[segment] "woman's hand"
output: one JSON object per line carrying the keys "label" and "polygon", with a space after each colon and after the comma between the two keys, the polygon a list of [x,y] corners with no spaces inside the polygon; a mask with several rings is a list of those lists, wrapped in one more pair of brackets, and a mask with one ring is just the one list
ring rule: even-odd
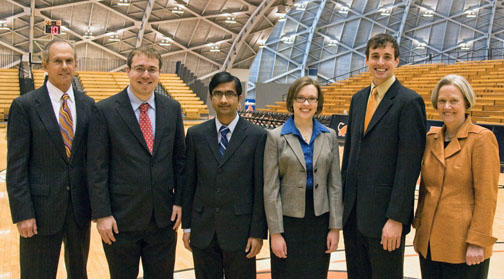
{"label": "woman's hand", "polygon": [[271,235],[271,249],[275,255],[279,258],[287,258],[287,248],[286,243],[283,237],[280,233],[276,233]]}
{"label": "woman's hand", "polygon": [[469,244],[467,248],[466,255],[466,264],[470,266],[479,264],[484,261],[484,251],[483,247],[480,247],[475,245]]}
{"label": "woman's hand", "polygon": [[338,246],[339,238],[339,229],[330,229],[327,236],[327,249],[324,253],[329,254],[336,251]]}

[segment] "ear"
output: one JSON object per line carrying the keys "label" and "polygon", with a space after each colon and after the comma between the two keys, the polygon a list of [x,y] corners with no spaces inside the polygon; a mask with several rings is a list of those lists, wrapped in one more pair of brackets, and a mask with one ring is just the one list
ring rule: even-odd
{"label": "ear", "polygon": [[126,73],[129,73],[131,70],[132,69],[128,66],[126,66]]}

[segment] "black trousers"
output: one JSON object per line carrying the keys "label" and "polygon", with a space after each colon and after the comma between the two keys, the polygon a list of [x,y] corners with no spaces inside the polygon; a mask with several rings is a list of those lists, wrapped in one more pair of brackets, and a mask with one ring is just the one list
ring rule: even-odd
{"label": "black trousers", "polygon": [[90,222],[83,227],[79,227],[75,221],[71,203],[69,203],[65,219],[64,227],[60,232],[50,235],[35,235],[30,238],[20,238],[20,267],[22,279],[31,279],[35,278],[42,279],[52,279],[56,278],[62,241],[64,244],[64,255],[67,277],[73,279],[87,278],[87,272],[86,268],[88,256],[90,240]]}
{"label": "black trousers", "polygon": [[441,262],[433,261],[431,260],[430,249],[428,251],[427,258],[425,258],[421,255],[419,255],[420,265],[422,277],[424,279],[486,279],[488,275],[489,265],[490,259],[486,259],[481,264],[469,266],[465,263],[459,264],[453,264]]}
{"label": "black trousers", "polygon": [[348,279],[403,279],[403,269],[405,242],[404,234],[401,239],[401,247],[391,252],[384,250],[379,238],[372,238],[362,235],[357,228],[357,223],[354,209],[345,225],[343,230]]}
{"label": "black trousers", "polygon": [[102,242],[109,267],[110,279],[136,279],[139,271],[139,262],[141,258],[145,279],[160,278],[173,278],[176,243],[177,242],[176,233],[170,225],[164,228],[158,228],[154,222],[151,222],[147,230],[127,232],[120,232],[115,235],[116,241],[109,245]]}
{"label": "black trousers", "polygon": [[271,262],[271,273],[272,279],[326,279],[328,274],[330,255],[325,253],[327,249],[327,236],[329,229],[329,213],[322,214],[321,216],[315,216],[314,209],[313,194],[313,190],[307,190],[305,204],[305,218],[283,217],[284,231],[283,236],[286,242],[287,248],[287,258],[283,259],[276,257],[270,248]]}
{"label": "black trousers", "polygon": [[252,279],[256,278],[256,258],[246,258],[246,254],[245,251],[228,251],[222,250],[219,246],[216,234],[214,236],[209,246],[203,249],[191,246],[193,256],[195,273],[197,279],[222,279],[225,274],[225,279]]}

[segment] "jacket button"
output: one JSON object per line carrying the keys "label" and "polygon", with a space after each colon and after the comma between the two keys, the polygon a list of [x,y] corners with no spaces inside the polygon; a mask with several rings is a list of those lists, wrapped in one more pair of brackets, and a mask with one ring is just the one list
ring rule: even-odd
{"label": "jacket button", "polygon": [[318,188],[318,184],[317,185],[316,183],[315,188]]}
{"label": "jacket button", "polygon": [[314,169],[314,173],[318,172],[317,171],[317,169]]}
{"label": "jacket button", "polygon": [[216,213],[219,213],[220,209],[221,208],[216,208]]}
{"label": "jacket button", "polygon": [[69,191],[70,191],[70,187],[68,186],[66,186],[66,190]]}

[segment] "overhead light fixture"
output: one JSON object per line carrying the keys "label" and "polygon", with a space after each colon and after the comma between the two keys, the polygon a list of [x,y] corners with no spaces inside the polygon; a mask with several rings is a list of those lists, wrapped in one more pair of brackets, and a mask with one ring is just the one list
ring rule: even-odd
{"label": "overhead light fixture", "polygon": [[84,34],[83,37],[85,39],[92,39],[93,37],[93,35],[91,31],[90,30],[89,28]]}
{"label": "overhead light fixture", "polygon": [[211,44],[210,47],[210,52],[220,52],[220,50],[218,46],[219,45]]}
{"label": "overhead light fixture", "polygon": [[459,45],[461,50],[470,50],[470,48],[468,44],[466,43],[462,43]]}
{"label": "overhead light fixture", "polygon": [[329,40],[327,45],[330,47],[333,47],[338,46],[338,41],[336,40],[331,39]]}
{"label": "overhead light fixture", "polygon": [[347,15],[349,11],[349,8],[345,6],[338,5],[337,8],[338,13],[343,15]]}
{"label": "overhead light fixture", "polygon": [[286,44],[293,44],[295,40],[295,35],[290,35],[292,36],[283,36],[281,39],[282,42]]}
{"label": "overhead light fixture", "polygon": [[173,14],[182,15],[184,12],[183,8],[179,6],[174,6],[172,10],[172,12]]}
{"label": "overhead light fixture", "polygon": [[433,11],[429,10],[425,10],[422,12],[422,16],[425,17],[433,17],[434,14]]}
{"label": "overhead light fixture", "polygon": [[392,8],[383,8],[379,10],[381,15],[384,16],[390,16],[392,11]]}
{"label": "overhead light fixture", "polygon": [[0,30],[10,30],[9,26],[8,26],[6,21],[4,20],[0,20]]}
{"label": "overhead light fixture", "polygon": [[471,10],[466,12],[466,17],[469,18],[475,18],[477,15],[477,10]]}
{"label": "overhead light fixture", "polygon": [[426,46],[426,44],[424,43],[418,43],[416,47],[414,48],[417,50],[424,50]]}
{"label": "overhead light fixture", "polygon": [[307,6],[308,2],[302,2],[300,3],[295,3],[294,5],[296,8],[296,10],[301,11],[305,11]]}
{"label": "overhead light fixture", "polygon": [[129,6],[131,3],[131,1],[129,0],[119,0],[117,4],[119,6]]}
{"label": "overhead light fixture", "polygon": [[266,46],[265,42],[263,41],[258,43],[259,48],[265,48]]}
{"label": "overhead light fixture", "polygon": [[65,35],[67,30],[69,29],[65,26],[61,26],[60,31],[60,35]]}
{"label": "overhead light fixture", "polygon": [[111,34],[108,41],[111,42],[119,42],[120,40],[119,35],[116,33],[112,33],[114,34]]}
{"label": "overhead light fixture", "polygon": [[167,37],[165,38],[163,38],[158,44],[161,46],[171,46],[171,39]]}
{"label": "overhead light fixture", "polygon": [[236,20],[234,16],[227,16],[225,21],[224,22],[228,24],[235,24],[236,22]]}

